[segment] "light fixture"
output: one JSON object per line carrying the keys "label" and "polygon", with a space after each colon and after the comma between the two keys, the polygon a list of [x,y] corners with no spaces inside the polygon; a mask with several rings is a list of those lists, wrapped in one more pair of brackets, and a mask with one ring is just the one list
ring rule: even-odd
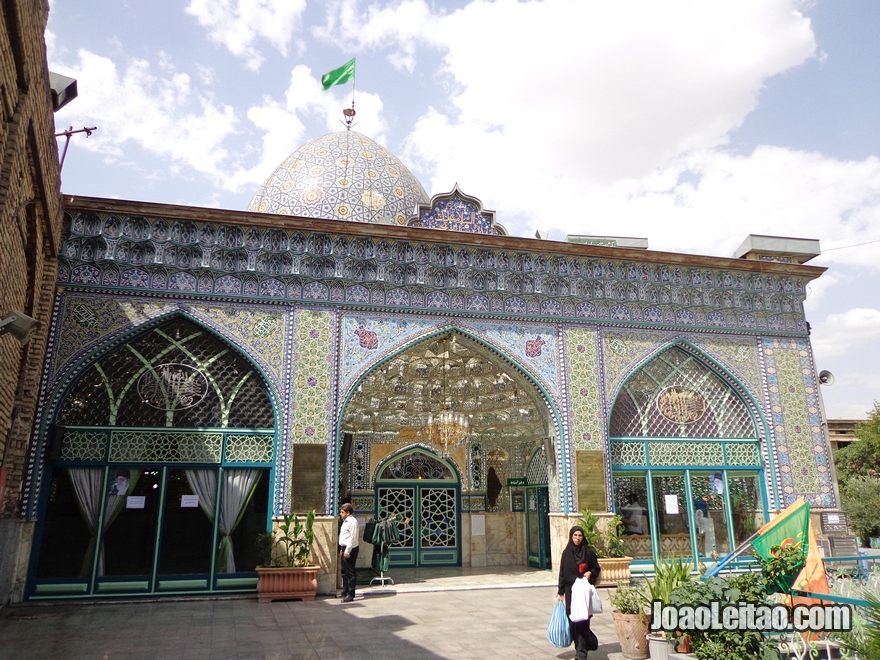
{"label": "light fixture", "polygon": [[13,311],[0,321],[0,335],[7,333],[11,334],[23,345],[27,343],[32,336],[40,327],[40,322],[33,318],[26,315],[22,312],[18,311]]}
{"label": "light fixture", "polygon": [[442,355],[439,410],[430,410],[427,417],[427,423],[419,432],[421,440],[432,446],[445,457],[448,457],[452,449],[466,440],[469,434],[469,425],[468,416],[462,412],[453,410],[453,405],[448,388],[448,372],[449,368],[448,359],[450,347],[450,337],[447,336],[439,340],[442,350]]}

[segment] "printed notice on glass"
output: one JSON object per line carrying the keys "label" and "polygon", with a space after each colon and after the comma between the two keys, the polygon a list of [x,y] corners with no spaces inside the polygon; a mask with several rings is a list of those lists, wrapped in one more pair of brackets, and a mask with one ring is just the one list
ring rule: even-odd
{"label": "printed notice on glass", "polygon": [[146,496],[126,496],[126,509],[144,509]]}
{"label": "printed notice on glass", "polygon": [[198,507],[199,504],[198,495],[181,495],[181,508],[193,508]]}
{"label": "printed notice on glass", "polygon": [[827,523],[836,525],[840,523],[840,518],[839,514],[835,513],[831,513],[827,514]]}
{"label": "printed notice on glass", "polygon": [[665,506],[665,512],[670,515],[677,515],[680,513],[679,508],[678,498],[677,494],[664,494]]}

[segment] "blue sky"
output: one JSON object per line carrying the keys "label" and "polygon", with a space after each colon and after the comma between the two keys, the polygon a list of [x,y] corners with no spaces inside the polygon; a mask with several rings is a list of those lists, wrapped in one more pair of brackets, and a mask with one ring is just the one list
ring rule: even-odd
{"label": "blue sky", "polygon": [[648,237],[650,248],[729,257],[749,233],[821,239],[823,254],[810,263],[830,268],[811,288],[806,304],[818,369],[832,370],[837,382],[823,391],[829,417],[863,417],[880,396],[880,45],[880,4],[867,0],[608,1],[569,0],[472,2],[251,0],[52,0],[47,35],[50,69],[78,78],[79,97],[55,116],[57,128],[98,126],[93,136],[73,138],[62,173],[64,193],[245,210],[256,188],[288,154],[306,141],[340,128],[341,108],[351,103],[349,85],[321,91],[320,75],[357,56],[357,130],[386,145],[406,163],[431,195],[448,191],[455,185],[480,198],[513,235],[532,236],[538,227],[558,241],[570,233]]}

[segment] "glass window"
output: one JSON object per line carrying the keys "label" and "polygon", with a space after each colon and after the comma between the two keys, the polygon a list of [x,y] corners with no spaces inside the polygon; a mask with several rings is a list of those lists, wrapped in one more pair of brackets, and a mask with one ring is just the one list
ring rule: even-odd
{"label": "glass window", "polygon": [[[229,536],[234,560],[232,564],[224,563],[224,550],[219,552],[216,567],[217,573],[240,572],[252,572],[260,562],[257,546],[255,540],[259,534],[266,531],[268,516],[269,486],[269,470],[252,471],[248,470],[234,470],[226,469],[224,473],[225,488],[224,493],[224,523],[228,520],[235,522],[234,513],[239,516],[237,525]],[[241,500],[240,493],[245,492],[249,485],[251,489],[249,498],[243,508],[240,508]],[[254,477],[255,471],[257,480],[255,484],[250,484]],[[223,543],[221,530],[220,546]]]}
{"label": "glass window", "polygon": [[697,547],[699,555],[710,558],[714,549],[722,556],[731,552],[729,541],[727,508],[724,493],[723,472],[691,472],[690,476],[694,515],[694,527],[697,534]]}
{"label": "glass window", "polygon": [[654,508],[660,541],[660,557],[664,559],[693,557],[690,532],[691,528],[688,512],[684,473],[653,473],[652,478],[654,501]]}
{"label": "glass window", "polygon": [[[84,566],[84,561],[93,536],[80,510],[68,469],[55,469],[49,486],[48,501],[42,525],[42,537],[37,569],[37,577],[42,579],[61,578],[90,577],[92,569],[91,562]],[[103,470],[99,471],[103,481]]]}
{"label": "glass window", "polygon": [[615,511],[621,516],[624,526],[624,545],[627,555],[637,559],[652,559],[651,525],[649,521],[648,500],[645,474],[633,475],[616,474],[613,479]]}
{"label": "glass window", "polygon": [[98,576],[141,576],[151,574],[154,554],[161,486],[161,470],[142,470],[113,466],[108,479],[104,521],[103,558],[98,570]]}
{"label": "glass window", "polygon": [[168,471],[167,488],[163,518],[162,540],[159,559],[159,575],[204,574],[210,572],[214,527],[214,513],[216,505],[217,470],[191,470],[173,469]]}
{"label": "glass window", "polygon": [[760,479],[758,473],[728,472],[726,480],[730,504],[735,545],[739,545],[755,532],[764,522],[764,512],[760,486]]}

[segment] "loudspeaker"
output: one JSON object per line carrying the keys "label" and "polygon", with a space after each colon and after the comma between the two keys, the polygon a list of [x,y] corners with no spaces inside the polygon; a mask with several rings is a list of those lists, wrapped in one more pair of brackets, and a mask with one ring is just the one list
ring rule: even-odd
{"label": "loudspeaker", "polygon": [[543,437],[543,447],[546,464],[555,470],[556,464],[556,460],[555,451],[553,443],[553,439],[551,436]]}
{"label": "loudspeaker", "polygon": [[340,465],[344,465],[348,463],[353,441],[353,434],[349,433],[342,433],[342,442],[340,450]]}
{"label": "loudspeaker", "polygon": [[51,424],[48,431],[48,445],[47,460],[52,461],[57,461],[61,459],[62,449],[65,432],[65,427]]}
{"label": "loudspeaker", "polygon": [[0,321],[0,334],[10,333],[19,341],[22,346],[28,342],[31,337],[40,327],[41,323],[35,319],[19,311],[13,311]]}
{"label": "loudspeaker", "polygon": [[818,376],[819,383],[823,385],[833,385],[834,381],[834,377],[832,373],[826,370],[821,370]]}

